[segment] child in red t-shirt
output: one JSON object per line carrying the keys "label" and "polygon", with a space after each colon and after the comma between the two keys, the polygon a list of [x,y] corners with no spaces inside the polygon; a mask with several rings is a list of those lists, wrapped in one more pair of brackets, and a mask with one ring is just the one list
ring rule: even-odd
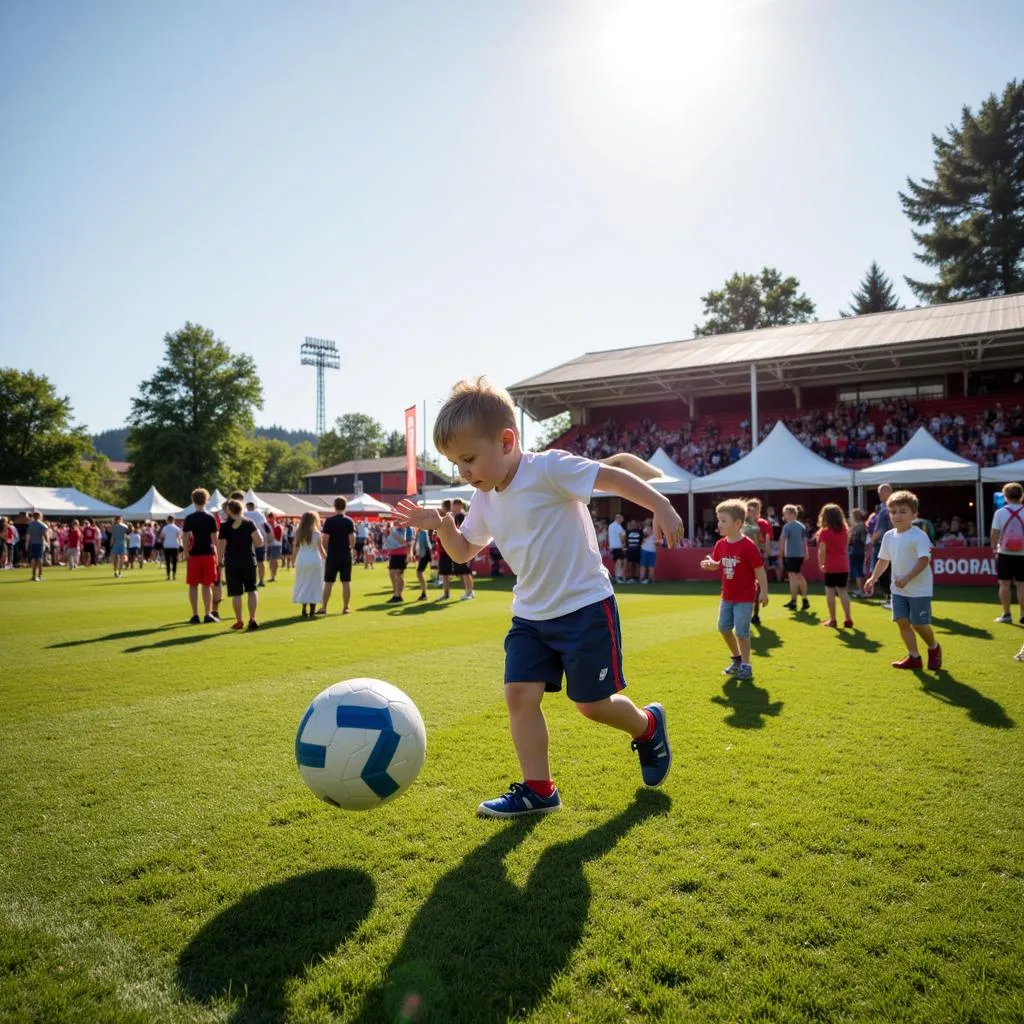
{"label": "child in red t-shirt", "polygon": [[836,599],[837,593],[844,612],[844,628],[853,628],[853,624],[848,588],[850,565],[848,544],[849,530],[844,514],[838,504],[828,503],[821,509],[818,521],[817,547],[819,567],[824,575],[829,619],[821,624],[825,627],[835,628],[837,624],[836,617]]}
{"label": "child in red t-shirt", "polygon": [[727,500],[716,507],[718,530],[722,537],[715,545],[712,554],[701,562],[701,567],[708,571],[722,570],[722,592],[718,628],[732,655],[731,663],[723,670],[723,674],[741,679],[753,679],[753,673],[750,661],[750,627],[756,600],[764,607],[769,603],[768,584],[763,559],[757,545],[741,532],[748,512],[741,500]]}

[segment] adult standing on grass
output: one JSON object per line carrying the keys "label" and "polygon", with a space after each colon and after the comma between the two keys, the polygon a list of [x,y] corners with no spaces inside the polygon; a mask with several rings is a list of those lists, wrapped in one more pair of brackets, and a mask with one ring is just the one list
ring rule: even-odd
{"label": "adult standing on grass", "polygon": [[335,513],[323,523],[322,532],[327,538],[326,557],[324,567],[321,608],[315,614],[326,615],[335,580],[340,580],[342,585],[343,603],[342,614],[350,614],[352,555],[355,543],[355,522],[346,514],[347,502],[344,497],[336,497],[333,502]]}
{"label": "adult standing on grass", "polygon": [[810,607],[808,598],[807,582],[802,572],[803,563],[807,555],[807,530],[799,520],[799,509],[796,505],[788,504],[783,507],[784,523],[780,538],[780,547],[784,568],[788,575],[791,599],[783,606],[792,611],[797,610],[798,599],[802,599],[802,610],[807,611]]}
{"label": "adult standing on grass", "polygon": [[1012,586],[1016,586],[1018,603],[1021,607],[1021,623],[1024,624],[1024,504],[1024,487],[1019,483],[1006,483],[1001,490],[1006,503],[994,513],[991,526],[990,540],[992,548],[997,554],[997,576],[1002,613],[995,621],[999,623],[1012,623]]}
{"label": "adult standing on grass", "polygon": [[28,547],[28,556],[32,573],[32,582],[42,582],[45,549],[49,541],[50,531],[48,524],[42,519],[42,514],[38,511],[33,511],[26,529],[26,535]]}
{"label": "adult standing on grass", "polygon": [[405,581],[404,573],[407,566],[408,550],[408,543],[404,526],[393,524],[385,540],[384,549],[388,556],[388,568],[393,590],[393,594],[387,603],[401,603],[404,599],[403,594]]}
{"label": "adult standing on grass", "polygon": [[100,535],[100,531],[94,523],[92,519],[86,519],[82,530],[83,548],[82,561],[84,565],[89,566],[97,564],[97,554]]}
{"label": "adult standing on grass", "polygon": [[114,578],[121,577],[127,561],[127,538],[130,528],[124,523],[121,515],[116,515],[110,530],[110,554]]}
{"label": "adult standing on grass", "polygon": [[215,517],[205,509],[210,496],[205,488],[198,488],[192,492],[191,497],[195,510],[186,517],[183,524],[183,548],[186,559],[186,576],[189,600],[192,613],[190,624],[199,624],[198,601],[201,587],[204,612],[203,621],[207,623],[219,622],[219,618],[213,608],[213,588],[217,585],[219,576],[217,552],[214,545],[219,532],[219,526]]}
{"label": "adult standing on grass", "polygon": [[614,582],[625,583],[625,563],[626,531],[623,524],[624,518],[622,514],[617,513],[608,527],[608,541],[610,557],[613,561]]}
{"label": "adult standing on grass", "polygon": [[175,580],[181,541],[181,529],[176,525],[173,515],[168,515],[164,525],[159,532],[164,558],[166,576],[167,580]]}
{"label": "adult standing on grass", "polygon": [[321,599],[324,576],[324,567],[326,555],[323,546],[319,515],[314,511],[308,511],[303,514],[298,528],[295,532],[294,541],[296,547],[295,568],[292,602],[302,604],[301,616],[306,619],[308,606],[308,618],[313,619],[317,604]]}
{"label": "adult standing on grass", "polygon": [[417,601],[427,601],[427,582],[425,573],[430,564],[431,557],[432,541],[430,531],[419,528],[416,533],[414,541],[414,553],[417,558],[416,575],[421,591]]}
{"label": "adult standing on grass", "polygon": [[[872,548],[872,571],[879,560],[882,539],[892,526],[887,502],[893,491],[892,486],[886,482],[878,486],[877,491],[880,502],[877,512],[871,536]],[[877,579],[877,584],[873,589],[879,590],[884,598],[882,607],[888,609],[892,607],[890,598],[891,574],[891,569],[887,566],[885,570]]]}
{"label": "adult standing on grass", "polygon": [[[256,618],[258,604],[257,581],[257,551],[264,546],[264,537],[251,520],[243,515],[243,505],[236,499],[231,499],[226,504],[227,520],[220,524],[218,539],[218,558],[224,569],[227,592],[232,601],[235,619],[231,629],[255,631],[259,628]],[[242,593],[247,595],[248,627],[242,623]]]}

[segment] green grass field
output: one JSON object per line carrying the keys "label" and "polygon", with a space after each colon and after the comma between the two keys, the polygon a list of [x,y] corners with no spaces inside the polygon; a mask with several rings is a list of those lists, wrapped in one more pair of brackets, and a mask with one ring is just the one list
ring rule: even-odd
{"label": "green grass field", "polygon": [[[1024,665],[1013,661],[1024,629],[993,625],[993,594],[946,590],[935,608],[947,669],[913,674],[889,669],[899,638],[880,607],[856,606],[858,632],[838,634],[818,626],[824,599],[812,594],[815,614],[791,616],[778,589],[755,644],[755,684],[723,683],[724,647],[715,632],[717,593],[711,585],[628,587],[620,595],[628,693],[640,703],[660,698],[667,707],[676,761],[663,791],[643,791],[627,738],[586,721],[558,694],[546,700],[563,813],[522,824],[475,819],[474,807],[517,776],[501,695],[502,643],[509,616],[508,583],[481,581],[475,603],[387,606],[387,572],[355,570],[355,614],[305,622],[290,603],[290,576],[261,592],[263,632],[236,635],[223,626],[188,627],[185,589],[152,570],[114,581],[106,569],[54,570],[37,586],[22,572],[0,574],[0,1020],[69,1022],[300,1021],[376,1022],[415,1019],[444,1022],[823,1021],[1024,1021]],[[430,750],[421,778],[402,798],[370,814],[345,814],[319,802],[306,789],[294,765],[294,732],[310,697],[331,682],[363,674],[388,679],[411,694],[426,720]]]}

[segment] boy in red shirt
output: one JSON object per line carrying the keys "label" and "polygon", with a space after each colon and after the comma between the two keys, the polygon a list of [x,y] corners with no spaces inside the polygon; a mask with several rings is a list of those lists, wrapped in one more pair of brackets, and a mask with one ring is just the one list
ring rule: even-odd
{"label": "boy in red shirt", "polygon": [[716,544],[711,555],[701,562],[701,567],[708,571],[722,570],[722,598],[720,606],[718,628],[733,657],[723,674],[741,679],[753,679],[753,673],[750,661],[750,627],[756,601],[763,607],[769,604],[768,583],[763,560],[757,545],[741,532],[748,512],[741,500],[727,500],[716,507],[718,530],[722,537]]}
{"label": "boy in red shirt", "polygon": [[823,573],[826,587],[826,599],[829,617],[821,626],[836,628],[836,599],[837,593],[844,612],[844,628],[852,628],[853,624],[848,588],[850,565],[848,544],[849,530],[843,512],[837,504],[829,503],[821,509],[818,521],[817,547],[819,567]]}

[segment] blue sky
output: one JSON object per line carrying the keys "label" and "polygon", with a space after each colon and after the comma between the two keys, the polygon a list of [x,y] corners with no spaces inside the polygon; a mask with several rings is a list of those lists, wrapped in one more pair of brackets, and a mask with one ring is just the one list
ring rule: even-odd
{"label": "blue sky", "polygon": [[896,194],[906,178],[931,174],[931,136],[1024,71],[1024,24],[1018,0],[717,0],[713,3],[663,0],[379,0],[278,3],[232,0],[173,4],[12,0],[0,5],[0,129],[5,144],[0,195],[0,364],[45,373],[73,402],[76,419],[95,431],[123,424],[138,385],[162,358],[162,336],[192,319],[255,358],[264,382],[265,406],[257,422],[313,429],[315,372],[299,363],[304,335],[336,339],[344,366],[327,377],[327,416],[361,410],[400,430],[403,407],[428,401],[428,421],[455,378],[486,372],[507,385],[587,351],[688,337],[702,314],[699,296],[732,274],[770,264],[798,277],[825,320],[836,316],[873,258],[897,281],[903,301],[913,304],[901,276],[923,274]]}

